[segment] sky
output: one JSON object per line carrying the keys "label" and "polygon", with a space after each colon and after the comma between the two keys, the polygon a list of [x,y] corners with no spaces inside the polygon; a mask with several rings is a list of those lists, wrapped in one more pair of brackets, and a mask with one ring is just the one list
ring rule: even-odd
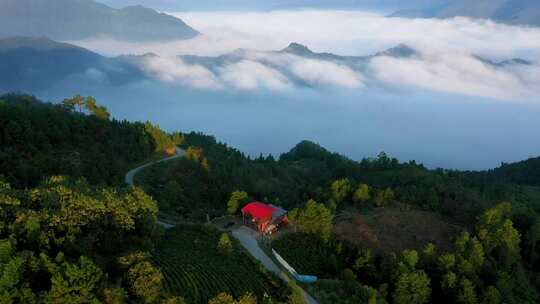
{"label": "sky", "polygon": [[[194,130],[207,132],[252,155],[285,152],[301,140],[308,139],[355,159],[374,156],[382,150],[404,161],[414,159],[431,167],[482,169],[498,166],[502,162],[509,162],[540,155],[539,131],[540,97],[540,29],[510,26],[461,18],[442,20],[387,18],[378,13],[359,11],[314,10],[286,11],[264,12],[168,12],[182,19],[202,33],[198,38],[167,43],[136,44],[100,39],[71,42],[109,56],[152,52],[162,56],[145,61],[145,69],[156,81],[132,85],[128,88],[104,88],[90,83],[84,87],[66,83],[41,94],[52,99],[65,97],[65,88],[71,87],[73,92],[94,95],[105,102],[118,118],[154,120],[168,130]],[[369,55],[403,43],[419,51],[419,56],[411,58],[376,57],[362,70],[325,61],[309,60],[295,56],[271,55],[265,51],[284,49],[291,42],[302,43],[314,51],[357,56]],[[240,48],[255,50],[243,53],[241,61],[212,69],[187,62],[173,56],[189,54],[215,56],[228,53]],[[482,62],[477,56],[494,61],[518,58],[529,60],[532,65],[495,68]],[[299,79],[309,87],[296,85]]]}

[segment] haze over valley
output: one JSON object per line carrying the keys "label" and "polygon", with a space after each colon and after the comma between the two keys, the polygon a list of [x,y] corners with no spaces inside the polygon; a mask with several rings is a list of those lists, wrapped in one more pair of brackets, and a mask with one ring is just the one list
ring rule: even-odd
{"label": "haze over valley", "polygon": [[[132,41],[99,35],[82,39],[64,39],[69,45],[60,45],[46,39],[6,38],[0,41],[1,65],[15,69],[17,77],[4,76],[1,89],[5,92],[12,90],[30,92],[48,100],[57,101],[76,93],[100,97],[116,117],[132,119],[151,118],[168,130],[199,130],[213,134],[252,155],[282,153],[300,140],[310,139],[356,159],[374,156],[382,150],[402,160],[418,159],[428,166],[467,169],[483,169],[497,166],[501,163],[525,159],[538,153],[540,145],[536,139],[540,125],[535,118],[539,112],[540,74],[540,29],[505,25],[486,21],[460,18],[442,20],[386,18],[384,13],[336,10],[278,10],[245,12],[223,11],[169,12],[201,33],[190,39],[157,41]],[[295,30],[287,30],[292,23]]]}

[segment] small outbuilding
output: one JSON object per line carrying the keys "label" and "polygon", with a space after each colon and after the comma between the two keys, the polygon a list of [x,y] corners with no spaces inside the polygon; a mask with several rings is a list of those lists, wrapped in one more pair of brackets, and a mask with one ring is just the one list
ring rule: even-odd
{"label": "small outbuilding", "polygon": [[287,211],[280,207],[260,202],[252,202],[244,206],[241,210],[243,217],[243,223],[248,226],[250,226],[262,233],[266,234],[270,234],[274,232],[284,225],[288,224]]}

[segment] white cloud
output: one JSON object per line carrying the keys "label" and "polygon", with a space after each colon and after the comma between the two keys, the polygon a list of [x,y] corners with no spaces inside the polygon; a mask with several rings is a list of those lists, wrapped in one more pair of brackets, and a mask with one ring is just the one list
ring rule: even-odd
{"label": "white cloud", "polygon": [[298,58],[298,60],[293,61],[290,70],[298,77],[313,85],[332,85],[350,88],[359,88],[364,86],[362,82],[363,78],[359,73],[355,72],[350,68],[346,66],[336,64],[331,62],[325,61]]}
{"label": "white cloud", "polygon": [[523,81],[518,74],[507,69],[492,67],[469,55],[452,53],[440,53],[436,54],[426,55],[419,59],[403,59],[384,56],[376,58],[371,61],[370,66],[378,80],[392,84],[414,86],[432,90],[498,99],[506,99],[525,98],[534,93],[534,88],[530,81],[535,78],[533,74],[527,81]]}
{"label": "white cloud", "polygon": [[442,19],[420,19],[386,18],[381,15],[359,11],[273,11],[271,12],[191,12],[173,13],[204,34],[193,39],[161,43],[138,44],[96,39],[72,42],[109,55],[154,53],[166,56],[171,56],[184,54],[215,55],[223,54],[239,48],[262,50],[273,50],[283,48],[293,41],[305,44],[317,51],[334,53],[344,55],[367,55],[403,43],[413,46],[447,51],[451,50],[497,57],[502,59],[514,56],[540,60],[540,28],[532,28],[504,25],[486,21],[477,21],[466,18]]}
{"label": "white cloud", "polygon": [[[215,56],[241,48],[265,51],[281,49],[293,41],[304,44],[318,52],[329,52],[341,55],[368,55],[402,43],[423,51],[424,57],[414,59],[376,58],[369,66],[375,74],[375,79],[393,85],[502,99],[531,99],[540,94],[540,67],[536,65],[531,66],[494,68],[486,65],[472,56],[479,55],[492,60],[503,60],[517,57],[540,63],[540,28],[532,28],[504,25],[491,22],[459,18],[441,20],[427,19],[386,18],[380,14],[357,11],[307,11],[242,12],[184,12],[175,14],[204,34],[193,39],[163,43],[137,44],[98,39],[74,42],[80,45],[109,55],[154,53],[164,56],[188,54]],[[331,62],[294,58],[276,54],[272,55],[262,52],[246,52],[244,59],[249,61],[225,67],[216,75],[202,66],[192,66],[176,61],[155,61],[146,68],[166,81],[201,87],[231,86],[241,89],[252,89],[260,87],[280,89],[293,82],[285,77],[286,71],[314,86],[334,85],[351,88],[362,87],[370,77]],[[276,69],[259,64],[264,61],[277,65]],[[165,69],[171,64],[177,66],[170,70]]]}
{"label": "white cloud", "polygon": [[220,76],[223,81],[236,88],[248,90],[254,90],[260,88],[266,88],[274,90],[281,90],[291,87],[289,80],[283,74],[276,70],[254,61],[248,60],[243,60],[241,61],[224,67],[220,69]]}
{"label": "white cloud", "polygon": [[199,65],[193,65],[184,63],[182,60],[175,58],[151,57],[144,59],[143,68],[147,72],[162,80],[162,81],[175,84],[186,85],[198,88],[216,89],[221,87],[221,86],[213,73],[209,70]]}

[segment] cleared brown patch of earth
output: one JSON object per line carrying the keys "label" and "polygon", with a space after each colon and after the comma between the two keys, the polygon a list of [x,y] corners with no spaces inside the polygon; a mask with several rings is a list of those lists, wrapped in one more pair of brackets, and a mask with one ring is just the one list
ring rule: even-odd
{"label": "cleared brown patch of earth", "polygon": [[420,249],[430,242],[436,245],[438,251],[446,251],[452,248],[452,242],[455,237],[462,229],[461,227],[447,223],[437,213],[415,210],[403,210],[396,208],[379,208],[371,211],[367,214],[357,213],[351,216],[338,218],[334,228],[334,233],[341,239],[346,240],[358,245],[379,251],[388,252],[393,251],[397,252],[406,249]]}

